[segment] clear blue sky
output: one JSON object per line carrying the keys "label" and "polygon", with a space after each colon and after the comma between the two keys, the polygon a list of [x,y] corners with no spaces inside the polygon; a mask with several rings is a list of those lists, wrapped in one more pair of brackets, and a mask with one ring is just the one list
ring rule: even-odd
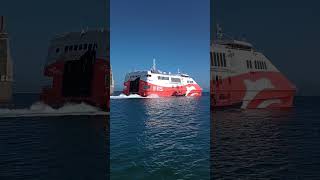
{"label": "clear blue sky", "polygon": [[157,68],[167,72],[177,72],[178,67],[183,72],[190,74],[207,92],[209,89],[209,74],[210,19],[210,0],[200,0],[202,1],[191,0],[111,0],[111,12],[110,17],[111,35],[111,63],[115,81],[116,90],[122,90],[125,73],[134,70],[141,70],[150,69],[152,65],[152,59],[156,57],[157,63]]}

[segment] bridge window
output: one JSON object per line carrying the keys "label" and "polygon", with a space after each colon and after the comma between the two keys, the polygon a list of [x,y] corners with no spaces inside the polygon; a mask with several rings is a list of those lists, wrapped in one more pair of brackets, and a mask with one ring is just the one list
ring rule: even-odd
{"label": "bridge window", "polygon": [[84,44],[83,49],[86,50],[88,46],[87,44]]}
{"label": "bridge window", "polygon": [[73,50],[73,46],[69,46],[69,51],[72,51]]}
{"label": "bridge window", "polygon": [[181,81],[181,79],[179,78],[171,78],[171,82],[180,83]]}
{"label": "bridge window", "polygon": [[158,75],[158,80],[169,80],[169,77],[159,76]]}
{"label": "bridge window", "polygon": [[78,45],[74,45],[74,50],[77,51],[78,49]]}
{"label": "bridge window", "polygon": [[217,66],[218,66],[218,54],[216,53],[214,53],[214,65]]}
{"label": "bridge window", "polygon": [[223,55],[223,61],[224,67],[228,66],[226,64],[226,60],[225,53],[221,54]]}
{"label": "bridge window", "polygon": [[68,52],[68,46],[65,46],[65,52]]}
{"label": "bridge window", "polygon": [[56,48],[56,53],[59,53],[60,49],[58,48]]}

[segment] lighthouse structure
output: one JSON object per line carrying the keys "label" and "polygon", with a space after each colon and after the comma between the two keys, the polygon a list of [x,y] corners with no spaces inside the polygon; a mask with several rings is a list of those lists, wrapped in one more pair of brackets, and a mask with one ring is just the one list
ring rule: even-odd
{"label": "lighthouse structure", "polygon": [[7,103],[11,101],[12,95],[12,84],[13,80],[12,71],[12,64],[10,52],[9,36],[6,30],[5,24],[5,20],[4,16],[0,16],[0,103]]}

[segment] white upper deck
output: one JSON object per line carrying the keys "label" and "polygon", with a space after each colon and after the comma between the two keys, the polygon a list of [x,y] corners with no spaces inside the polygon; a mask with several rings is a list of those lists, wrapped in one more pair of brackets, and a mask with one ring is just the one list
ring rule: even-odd
{"label": "white upper deck", "polygon": [[169,72],[163,72],[159,70],[157,70],[155,66],[155,61],[154,64],[151,70],[145,71],[137,71],[131,72],[126,74],[125,78],[125,82],[135,80],[136,78],[140,78],[140,80],[157,85],[166,87],[179,86],[190,84],[197,84],[189,75],[182,73],[178,72],[177,74],[172,74]]}
{"label": "white upper deck", "polygon": [[51,40],[48,52],[47,63],[49,64],[56,61],[65,61],[79,59],[83,54],[89,50],[96,50],[96,58],[103,59],[109,59],[109,31],[105,29],[98,29],[96,30],[84,30],[80,32],[70,32],[58,35]]}
{"label": "white upper deck", "polygon": [[[256,50],[252,44],[246,41],[242,40],[236,40],[232,38],[221,32],[221,28],[218,28],[217,36],[213,44],[211,44],[211,76],[217,76],[221,76],[222,78],[230,76],[238,75],[250,72],[279,72],[279,71],[264,54]],[[211,78],[217,78],[213,77]]]}

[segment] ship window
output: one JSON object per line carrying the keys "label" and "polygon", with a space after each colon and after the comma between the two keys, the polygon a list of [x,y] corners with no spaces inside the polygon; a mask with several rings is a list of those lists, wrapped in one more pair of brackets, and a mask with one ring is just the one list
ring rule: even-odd
{"label": "ship window", "polygon": [[254,61],[255,69],[257,69],[257,63],[258,62]]}
{"label": "ship window", "polygon": [[145,89],[150,89],[150,86],[149,85],[145,85],[144,88]]}
{"label": "ship window", "polygon": [[94,43],[94,44],[93,48],[96,49],[97,49],[97,43]]}
{"label": "ship window", "polygon": [[246,64],[248,69],[250,68],[249,62],[250,61],[246,60]]}
{"label": "ship window", "polygon": [[219,56],[220,66],[224,67],[222,66],[224,66],[223,63],[222,57],[222,53],[219,53]]}
{"label": "ship window", "polygon": [[56,48],[56,53],[59,53],[60,49],[58,48]]}
{"label": "ship window", "polygon": [[217,64],[220,68],[221,64],[219,53],[216,54],[217,60],[218,63]]}
{"label": "ship window", "polygon": [[146,77],[151,77],[151,75],[149,74],[147,74]]}
{"label": "ship window", "polygon": [[65,46],[65,52],[68,52],[68,46]]}
{"label": "ship window", "polygon": [[251,60],[249,61],[250,69],[252,69],[252,61]]}
{"label": "ship window", "polygon": [[74,45],[74,50],[77,51],[78,49],[78,45]]}
{"label": "ship window", "polygon": [[214,63],[213,64],[213,59],[212,52],[210,52],[210,63],[212,67]]}
{"label": "ship window", "polygon": [[218,66],[217,57],[217,53],[214,53],[214,66]]}
{"label": "ship window", "polygon": [[171,78],[171,82],[173,82],[180,83],[181,81],[181,79],[179,78]]}
{"label": "ship window", "polygon": [[84,44],[83,49],[86,50],[88,46],[87,44]]}
{"label": "ship window", "polygon": [[79,50],[82,50],[82,44],[79,45]]}
{"label": "ship window", "polygon": [[169,77],[159,76],[158,75],[158,80],[169,80]]}
{"label": "ship window", "polygon": [[73,46],[69,46],[69,51],[72,51],[73,50]]}
{"label": "ship window", "polygon": [[88,50],[92,50],[92,44],[89,44],[88,49]]}
{"label": "ship window", "polygon": [[223,61],[224,67],[227,67],[226,62],[225,52],[224,54],[223,52]]}
{"label": "ship window", "polygon": [[267,63],[265,61],[264,63],[265,65],[265,69],[269,69],[267,67]]}

